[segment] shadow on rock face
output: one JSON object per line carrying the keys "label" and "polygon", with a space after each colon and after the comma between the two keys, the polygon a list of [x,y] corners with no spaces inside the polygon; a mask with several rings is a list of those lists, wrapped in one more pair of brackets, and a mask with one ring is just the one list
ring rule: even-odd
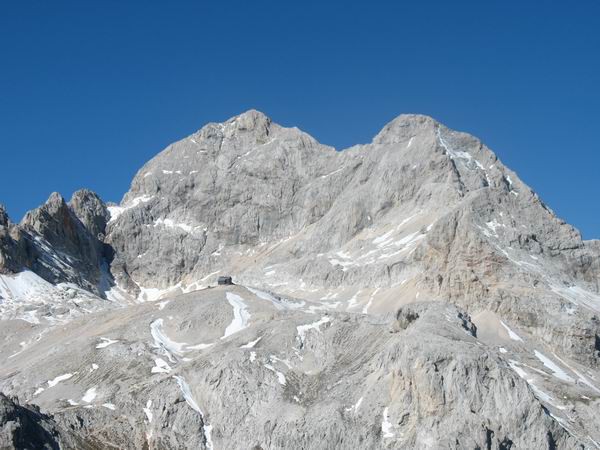
{"label": "shadow on rock face", "polygon": [[409,305],[398,310],[396,316],[396,324],[398,329],[405,330],[412,324],[419,319],[419,312],[415,309],[420,309],[414,307],[417,305]]}
{"label": "shadow on rock face", "polygon": [[406,330],[419,322],[424,320],[426,324],[436,324],[441,320],[445,320],[451,323],[455,323],[461,327],[469,334],[474,337],[477,337],[477,329],[475,325],[468,314],[455,306],[444,302],[421,302],[408,304],[403,306],[396,312],[395,321],[392,327],[392,332],[396,332]]}

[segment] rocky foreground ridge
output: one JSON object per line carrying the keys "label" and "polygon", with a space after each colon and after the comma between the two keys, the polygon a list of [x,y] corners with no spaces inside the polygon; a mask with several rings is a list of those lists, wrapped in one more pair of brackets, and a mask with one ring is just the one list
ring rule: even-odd
{"label": "rocky foreground ridge", "polygon": [[[600,241],[583,241],[578,231],[558,217],[476,137],[450,130],[427,116],[402,115],[387,124],[371,143],[337,151],[295,128],[283,128],[258,111],[249,111],[220,124],[210,124],[164,150],[140,169],[120,205],[105,204],[94,192],[79,190],[68,203],[57,193],[16,225],[0,207],[0,391],[19,400],[2,400],[11,411],[39,407],[40,440],[49,436],[63,448],[163,448],[599,448]],[[0,442],[18,442],[16,413],[0,415]],[[231,274],[237,286],[213,288],[218,274]]]}

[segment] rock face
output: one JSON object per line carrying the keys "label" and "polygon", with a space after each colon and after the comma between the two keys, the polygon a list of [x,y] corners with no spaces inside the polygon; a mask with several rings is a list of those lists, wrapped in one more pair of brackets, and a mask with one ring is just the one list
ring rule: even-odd
{"label": "rock face", "polygon": [[75,437],[67,433],[63,433],[52,418],[42,413],[34,407],[21,406],[15,399],[11,399],[0,393],[0,449],[38,449],[51,450],[63,448],[74,448],[89,449],[94,448],[85,443],[80,437]]}
{"label": "rock face", "polygon": [[[137,297],[141,288],[165,289],[179,284],[192,285],[214,271],[229,268],[241,280],[300,296],[304,285],[319,289],[379,287],[395,293],[397,285],[408,281],[413,290],[402,287],[397,296],[415,295],[416,288],[429,299],[448,299],[471,311],[490,309],[561,345],[563,351],[576,354],[586,364],[597,365],[596,338],[600,330],[593,318],[598,309],[582,307],[579,314],[566,319],[564,312],[574,300],[563,293],[578,283],[600,308],[598,242],[586,243],[575,229],[561,220],[482,143],[468,134],[454,132],[426,116],[402,115],[385,126],[372,143],[338,152],[319,144],[300,130],[279,127],[258,111],[251,111],[221,124],[209,124],[195,134],[167,148],[139,171],[108,229],[107,241],[117,252],[112,274]],[[532,317],[531,304],[543,296],[549,312]],[[276,264],[276,281],[263,276]],[[555,324],[567,321],[560,330],[550,331]],[[401,302],[391,303],[386,309],[392,311]]]}
{"label": "rock face", "polygon": [[[4,319],[2,355],[10,359],[0,370],[0,389],[39,404],[64,426],[82,436],[122,448],[443,448],[600,448],[598,431],[600,359],[600,241],[583,241],[578,231],[560,219],[477,138],[449,129],[427,116],[402,115],[387,124],[371,143],[336,151],[297,129],[281,127],[260,112],[248,111],[221,124],[212,123],[164,150],[140,169],[120,205],[106,205],[92,191],[79,190],[67,204],[58,193],[15,225],[0,208],[0,317]],[[225,274],[231,274],[236,286],[204,289]],[[117,411],[131,418],[117,422]]]}

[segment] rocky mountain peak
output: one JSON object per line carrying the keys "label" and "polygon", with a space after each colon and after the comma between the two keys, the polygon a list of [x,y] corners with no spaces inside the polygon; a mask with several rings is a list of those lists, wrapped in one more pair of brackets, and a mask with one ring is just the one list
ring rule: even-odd
{"label": "rocky mountain peak", "polygon": [[104,235],[107,223],[110,218],[110,214],[106,205],[97,194],[92,191],[85,189],[81,189],[74,193],[69,203],[70,207],[77,217],[90,232],[93,236]]}
{"label": "rocky mountain peak", "polygon": [[53,192],[49,197],[43,206],[49,213],[57,212],[62,209],[66,208],[66,202],[62,195],[58,192]]}
{"label": "rocky mountain peak", "polygon": [[404,142],[415,136],[434,132],[441,124],[430,116],[418,114],[401,114],[384,126],[380,132],[373,138],[373,143],[378,144],[396,144],[400,142]]}
{"label": "rocky mountain peak", "polygon": [[57,192],[53,192],[44,204],[37,208],[27,212],[21,222],[22,227],[36,232],[40,234],[44,234],[44,229],[51,223],[56,223],[56,232],[61,233],[71,228],[61,230],[61,225],[66,225],[69,221],[70,211],[64,199],[61,194]]}
{"label": "rocky mountain peak", "polygon": [[[244,447],[251,435],[257,447],[306,448],[343,446],[355,448],[427,448],[432,432],[443,448],[575,448],[574,442],[588,435],[599,441],[596,404],[600,401],[599,370],[600,244],[583,242],[576,231],[562,221],[476,137],[449,129],[426,115],[400,115],[389,123],[368,143],[337,152],[298,129],[279,126],[261,112],[251,110],[219,124],[213,123],[167,147],[139,170],[121,204],[108,206],[91,190],[78,190],[68,203],[57,193],[17,225],[0,226],[0,321],[0,356],[6,355],[0,387],[59,413],[61,424],[86,423],[85,436],[108,432],[123,447],[212,448],[210,430],[217,449]],[[257,403],[244,393],[258,390],[263,412],[245,420]],[[236,284],[206,289],[227,273]],[[280,406],[297,413],[288,421]],[[114,418],[131,417],[129,424]]]}
{"label": "rocky mountain peak", "polygon": [[268,130],[272,123],[272,121],[268,116],[261,112],[253,109],[247,111],[226,121],[224,125],[240,132],[255,132],[261,134],[268,134]]}

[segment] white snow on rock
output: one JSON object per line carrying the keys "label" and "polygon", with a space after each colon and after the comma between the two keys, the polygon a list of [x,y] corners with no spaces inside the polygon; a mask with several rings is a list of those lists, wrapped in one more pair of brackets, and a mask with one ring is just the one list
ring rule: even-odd
{"label": "white snow on rock", "polygon": [[159,310],[163,310],[168,303],[171,302],[168,300],[164,300],[166,301],[162,301],[157,304]]}
{"label": "white snow on rock", "polygon": [[169,294],[174,294],[184,292],[180,282],[178,284],[164,288],[150,288],[138,285],[140,292],[138,295],[137,300],[139,302],[153,302],[161,299]]}
{"label": "white snow on rock", "polygon": [[355,292],[353,296],[349,299],[347,307],[348,310],[353,308],[358,305],[357,299],[359,294],[361,290],[360,289],[356,292]]}
{"label": "white snow on rock", "polygon": [[102,337],[101,338],[102,342],[96,345],[96,349],[100,349],[105,348],[113,344],[118,342],[118,340],[113,340],[108,338]]}
{"label": "white snow on rock", "polygon": [[513,331],[512,331],[508,325],[507,325],[502,321],[500,321],[501,325],[504,327],[508,334],[510,338],[511,339],[515,341],[523,341],[522,338]]}
{"label": "white snow on rock", "polygon": [[179,343],[172,340],[164,333],[163,328],[163,319],[159,318],[152,322],[150,326],[151,330],[151,334],[153,338],[156,347],[164,349],[167,353],[172,354],[181,355],[185,350],[186,343]]}
{"label": "white snow on rock", "polygon": [[230,324],[226,329],[221,339],[224,339],[235,333],[239,332],[247,327],[250,316],[251,316],[247,309],[247,306],[243,298],[236,294],[227,291],[226,297],[233,309],[234,318]]}
{"label": "white snow on rock", "polygon": [[438,139],[441,145],[445,150],[448,156],[452,159],[459,159],[472,160],[473,158],[469,153],[461,151],[452,150],[442,137],[439,128],[437,130]]}
{"label": "white snow on rock", "polygon": [[376,288],[372,293],[368,301],[363,308],[362,313],[364,314],[368,314],[368,310],[372,304],[375,296],[379,290],[379,288]]}
{"label": "white snow on rock", "polygon": [[186,347],[186,351],[191,350],[203,350],[208,348],[214,345],[214,343],[207,343],[209,344],[203,343],[198,343],[200,344],[193,345],[189,345]]}
{"label": "white snow on rock", "polygon": [[186,402],[192,409],[199,413],[203,420],[204,425],[203,428],[204,434],[206,441],[206,445],[207,449],[212,450],[213,448],[212,437],[211,439],[212,426],[208,424],[204,415],[201,409],[193,397],[189,386],[183,377],[179,376],[174,376],[178,384]]}
{"label": "white snow on rock", "polygon": [[547,393],[542,390],[531,381],[533,380],[526,380],[529,384],[537,398],[542,401],[550,404],[563,410],[563,406],[558,405],[553,404],[554,398]]}
{"label": "white snow on rock", "polygon": [[359,408],[362,403],[363,399],[363,397],[360,397],[356,404],[354,406],[354,410],[355,412],[358,411]]}
{"label": "white snow on rock", "polygon": [[394,436],[392,423],[390,421],[389,414],[389,410],[387,406],[383,411],[382,418],[381,429],[384,438],[393,438]]}
{"label": "white snow on rock", "polygon": [[518,362],[514,360],[509,360],[509,365],[517,374],[521,378],[526,381],[531,388],[538,399],[554,406],[560,409],[564,409],[564,407],[560,405],[553,403],[553,397],[552,397],[537,386],[534,382],[534,378],[528,376],[527,372],[520,367]]}
{"label": "white snow on rock", "polygon": [[304,345],[307,332],[313,329],[320,333],[320,326],[326,323],[331,322],[331,320],[328,316],[324,316],[318,321],[309,324],[297,326],[298,337],[302,346]]}
{"label": "white snow on rock", "polygon": [[152,400],[148,400],[146,404],[146,407],[143,408],[143,410],[146,416],[149,423],[151,423],[153,419],[153,414],[151,409],[152,405]]}
{"label": "white snow on rock", "polygon": [[286,379],[285,375],[281,372],[277,371],[271,364],[265,364],[264,367],[271,371],[275,373],[278,379],[279,384],[283,385],[284,387],[286,384]]}
{"label": "white snow on rock", "polygon": [[327,178],[337,173],[338,173],[344,169],[345,168],[341,167],[327,174],[321,176],[320,178]]}
{"label": "white snow on rock", "polygon": [[284,304],[272,295],[264,291],[250,287],[246,287],[246,289],[256,296],[262,299],[270,302],[274,305],[276,309],[281,310],[286,309]]}
{"label": "white snow on rock", "polygon": [[187,233],[190,233],[197,229],[202,228],[199,226],[194,226],[184,223],[180,223],[176,222],[171,219],[164,219],[160,218],[155,220],[153,224],[154,227],[161,226],[168,228],[175,229],[179,229]]}
{"label": "white snow on rock", "polygon": [[102,406],[110,410],[116,410],[116,408],[114,404],[110,403],[106,403],[102,404]]}
{"label": "white snow on rock", "polygon": [[570,376],[560,367],[549,358],[537,350],[534,351],[536,357],[543,363],[545,367],[552,371],[553,375],[554,376],[559,379],[566,382],[573,383],[575,380]]}
{"label": "white snow on rock", "polygon": [[[61,285],[54,286],[28,269],[13,275],[6,275],[0,274],[0,317],[6,312],[19,308],[19,304],[40,305],[58,304],[64,301],[64,290],[71,286]],[[36,324],[40,323],[35,310],[24,312],[19,318],[30,323]],[[80,288],[76,288],[76,292],[83,292]],[[91,298],[92,294],[87,293]]]}
{"label": "white snow on rock", "polygon": [[356,403],[352,406],[348,408],[345,408],[345,410],[349,412],[351,411],[355,413],[357,412],[363,400],[363,397],[360,397]]}
{"label": "white snow on rock", "polygon": [[259,336],[258,338],[253,341],[248,342],[248,343],[241,346],[239,347],[242,348],[253,348],[262,338],[262,336]]}
{"label": "white snow on rock", "polygon": [[493,221],[486,222],[486,226],[490,229],[495,237],[498,237],[497,233],[497,229],[500,228],[505,228],[507,227],[503,224],[499,223],[496,219],[491,220]]}
{"label": "white snow on rock", "polygon": [[153,196],[148,196],[144,195],[135,198],[126,205],[122,206],[108,206],[108,210],[110,214],[110,219],[107,223],[111,223],[117,220],[120,215],[127,210],[136,207],[140,204],[148,202],[154,198]]}
{"label": "white snow on rock", "polygon": [[58,376],[53,379],[48,381],[48,387],[50,387],[50,388],[55,386],[59,383],[66,380],[70,379],[75,374],[71,373],[67,373],[62,375]]}
{"label": "white snow on rock", "polygon": [[600,311],[600,295],[596,294],[576,285],[566,287],[553,284],[550,285],[552,291],[556,293],[571,303],[578,305],[583,305],[595,311]]}
{"label": "white snow on rock", "polygon": [[520,367],[518,362],[513,360],[509,360],[509,365],[519,376],[527,381],[527,372],[525,371]]}
{"label": "white snow on rock", "polygon": [[395,230],[394,229],[374,239],[373,240],[372,242],[377,245],[380,246],[390,239],[390,237],[394,234]]}
{"label": "white snow on rock", "polygon": [[570,369],[579,379],[579,381],[593,390],[600,394],[600,389],[598,388],[592,383],[579,371],[570,365],[569,364],[554,353],[554,355],[559,361]]}
{"label": "white snow on rock", "polygon": [[35,392],[33,394],[34,397],[38,395],[45,390],[43,387],[38,387],[40,388],[37,388]]}
{"label": "white snow on rock", "polygon": [[169,373],[171,370],[171,368],[167,362],[160,358],[156,358],[155,361],[155,366],[151,369],[151,373]]}
{"label": "white snow on rock", "polygon": [[97,396],[96,387],[91,387],[93,388],[88,389],[82,398],[82,402],[83,401],[87,403],[91,403],[96,397]]}

